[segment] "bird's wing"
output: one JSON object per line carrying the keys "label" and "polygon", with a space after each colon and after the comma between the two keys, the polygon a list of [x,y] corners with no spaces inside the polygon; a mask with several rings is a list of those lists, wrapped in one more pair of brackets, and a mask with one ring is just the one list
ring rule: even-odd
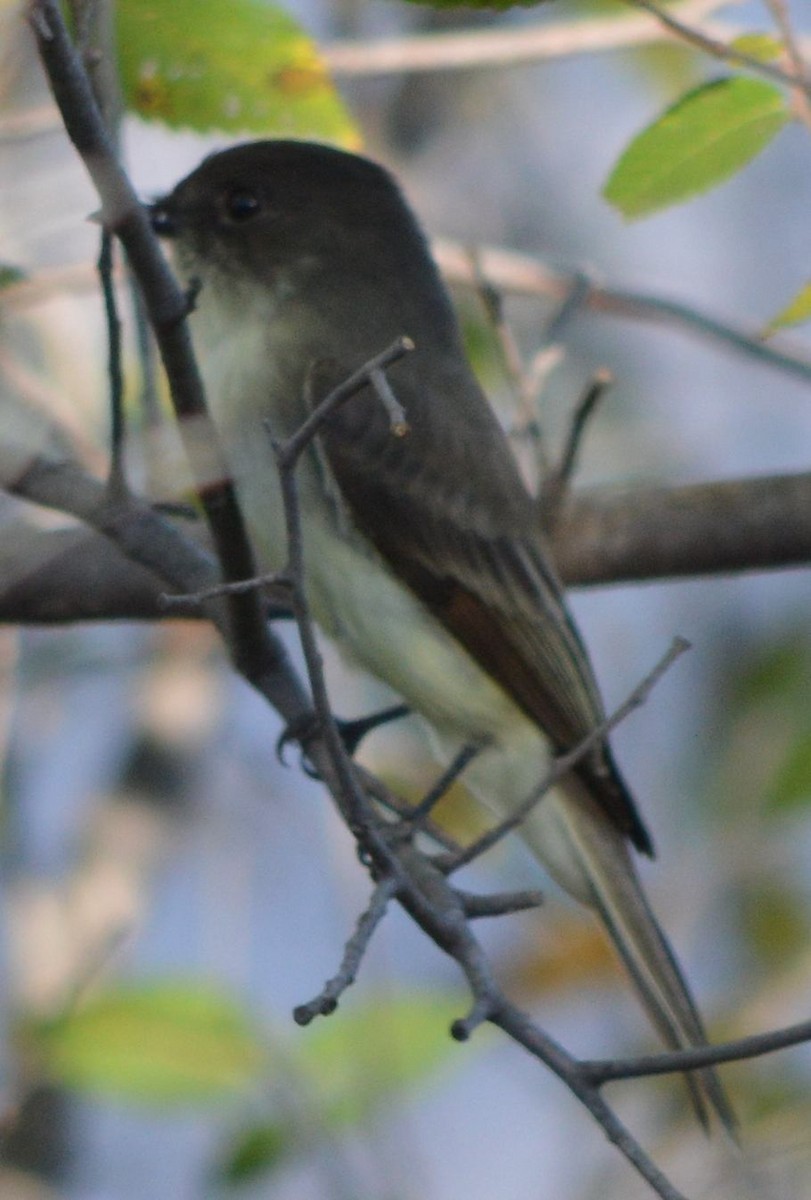
{"label": "bird's wing", "polygon": [[[471,377],[466,374],[444,380],[442,403],[460,403],[462,421],[444,421],[441,409],[421,401],[408,404],[418,382],[405,374],[395,392],[407,411],[411,431],[401,438],[394,435],[381,401],[368,388],[338,409],[321,429],[320,445],[353,522],[393,570],[506,693],[543,730],[559,753],[575,748],[604,716],[587,655],[564,603],[561,588],[541,542],[536,508],[521,482],[503,432]],[[649,836],[604,743],[575,769],[609,819],[643,852],[653,852]],[[317,394],[326,394],[326,380],[346,378],[333,365],[320,367]]]}

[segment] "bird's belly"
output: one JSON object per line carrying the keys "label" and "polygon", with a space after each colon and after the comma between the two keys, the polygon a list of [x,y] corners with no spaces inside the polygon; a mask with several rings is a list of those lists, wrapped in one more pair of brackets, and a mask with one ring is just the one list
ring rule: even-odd
{"label": "bird's belly", "polygon": [[[306,454],[299,463],[297,481],[303,531],[307,595],[315,621],[348,658],[385,682],[444,735],[466,740],[492,738],[526,720],[502,691],[400,581],[355,529],[322,465]],[[292,391],[290,381],[273,377],[272,369],[264,379],[257,378],[255,363],[267,361],[266,331],[247,323],[226,346],[214,344],[213,331],[201,327],[199,314],[196,340],[210,401],[262,571],[282,570],[287,558],[285,519],[278,476],[269,434],[288,435],[307,413],[281,413],[278,400]]]}
{"label": "bird's belly", "polygon": [[308,566],[307,587],[314,616],[326,633],[336,641],[348,657],[387,683],[442,734],[473,740],[498,737],[501,730],[523,717],[498,685],[490,679],[410,591],[388,569],[373,551],[352,541],[335,542],[335,533],[318,520],[311,522],[306,539]]}
{"label": "bird's belly", "polygon": [[[298,480],[304,542],[306,588],[313,618],[348,658],[387,684],[427,722],[440,758],[448,759],[467,742],[488,743],[465,773],[469,784],[486,805],[503,815],[531,793],[544,775],[549,746],[541,733],[393,573],[355,529],[330,492],[318,467],[306,455],[299,467]],[[287,561],[286,524],[277,470],[268,433],[289,434],[283,416],[269,412],[268,398],[285,392],[278,379],[256,380],[255,332],[248,326],[221,357],[200,350],[209,397],[261,570],[280,571]],[[563,886],[588,903],[589,882],[572,851],[561,799],[554,794],[545,798],[523,826],[524,836]]]}

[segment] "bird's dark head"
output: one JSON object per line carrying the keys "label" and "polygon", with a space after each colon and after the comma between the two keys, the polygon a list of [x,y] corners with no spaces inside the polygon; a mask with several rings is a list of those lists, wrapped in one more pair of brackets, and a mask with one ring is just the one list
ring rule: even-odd
{"label": "bird's dark head", "polygon": [[152,223],[158,235],[175,242],[182,269],[199,274],[201,267],[218,267],[224,271],[264,275],[268,283],[280,265],[291,265],[297,261],[350,262],[357,269],[366,254],[384,255],[399,243],[421,237],[395,183],[384,169],[367,159],[323,145],[291,141],[262,141],[239,145],[209,157],[169,194],[151,206]]}
{"label": "bird's dark head", "polygon": [[173,242],[175,263],[186,282],[198,285],[196,327],[200,328],[209,313],[220,330],[224,319],[241,325],[251,317],[267,326],[272,320],[278,341],[280,320],[296,327],[296,339],[319,344],[321,357],[331,354],[348,361],[360,363],[401,336],[409,336],[419,345],[447,345],[457,351],[458,333],[452,309],[418,225],[394,180],[383,168],[365,158],[323,145],[291,141],[261,141],[240,145],[211,156],[150,209],[155,232]]}

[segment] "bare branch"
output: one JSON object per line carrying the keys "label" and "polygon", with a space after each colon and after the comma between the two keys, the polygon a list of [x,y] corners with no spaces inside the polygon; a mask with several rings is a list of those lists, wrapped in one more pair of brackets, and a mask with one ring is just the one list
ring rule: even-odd
{"label": "bare branch", "polygon": [[[579,54],[601,52],[660,42],[671,36],[649,15],[640,15],[513,27],[422,35],[389,39],[335,42],[320,47],[320,52],[331,72],[338,77],[453,70],[527,64]],[[675,8],[684,20],[695,22],[729,4],[730,0],[688,0]]]}
{"label": "bare branch", "polygon": [[707,33],[677,16],[671,9],[664,9],[653,0],[625,0],[631,6],[641,9],[655,17],[665,29],[671,32],[687,44],[707,53],[717,59],[746,67],[750,71],[776,82],[796,89],[811,97],[811,83],[804,71],[787,71],[771,62],[754,57],[738,49],[733,45]]}
{"label": "bare branch", "polygon": [[811,1041],[811,1021],[805,1021],[785,1028],[712,1045],[628,1059],[583,1061],[579,1065],[580,1073],[599,1087],[612,1080],[637,1078],[696,1069],[758,1057]]}
{"label": "bare branch", "polygon": [[[804,59],[799,38],[794,29],[785,0],[765,0],[781,36],[787,57],[791,65],[794,76],[808,78],[808,67]],[[795,110],[800,120],[811,130],[811,100],[808,93],[798,88],[793,91]]]}
{"label": "bare branch", "polygon": [[[207,413],[204,394],[185,320],[188,304],[161,252],[146,212],[119,163],[82,64],[65,27],[58,0],[29,0],[28,11],[41,59],[68,133],[94,182],[101,201],[101,222],[121,240],[140,286],[170,386],[172,399],[200,500],[206,514],[225,577],[232,580],[252,578],[256,574],[253,556],[217,432]],[[285,648],[268,632],[261,603],[254,590],[225,598],[228,616],[227,643],[238,669],[291,719],[299,718],[310,706],[288,664]],[[202,590],[214,582],[210,578],[200,585],[183,588],[188,592]]]}
{"label": "bare branch", "polygon": [[553,515],[554,525],[549,532],[553,554],[561,574],[569,586],[604,584],[710,575],[737,571],[768,570],[811,563],[811,474],[795,474],[671,487],[641,487],[593,490],[569,496]]}
{"label": "bare branch", "polygon": [[436,805],[446,794],[452,785],[461,775],[465,769],[482,749],[480,745],[470,744],[463,747],[423,798],[411,811],[408,816],[408,824],[414,829],[418,828],[431,813]]}
{"label": "bare branch", "polygon": [[576,407],[571,419],[569,431],[562,452],[559,466],[543,480],[539,498],[539,505],[547,525],[553,528],[556,514],[568,491],[574,473],[581,444],[589,421],[606,391],[613,384],[613,375],[606,369],[601,369],[595,374]]}
{"label": "bare branch", "polygon": [[397,884],[390,878],[376,886],[370,904],[358,920],[355,932],[347,943],[343,959],[337,975],[328,981],[318,996],[311,1001],[294,1009],[293,1016],[297,1024],[306,1026],[317,1016],[330,1015],[337,1007],[340,997],[355,981],[358,969],[374,932],[384,916],[388,905],[397,890]]}
{"label": "bare branch", "polygon": [[[281,454],[280,469],[284,470],[295,465],[296,461],[311,442],[329,415],[358,392],[371,383],[373,377],[414,349],[414,343],[408,337],[401,337],[379,354],[371,359],[335,388],[324,398],[291,438],[277,448],[277,454]],[[399,436],[405,423],[402,409],[395,400],[396,408],[388,409],[392,420],[392,431]]]}
{"label": "bare branch", "polygon": [[[582,297],[583,308],[590,312],[673,325],[688,332],[700,335],[764,365],[778,369],[807,383],[811,383],[811,359],[808,354],[796,349],[784,338],[763,339],[760,327],[745,328],[719,319],[691,305],[657,295],[604,286],[597,279],[591,279]],[[583,274],[557,271],[535,258],[494,247],[481,247],[477,253],[478,268],[499,289],[519,295],[544,297],[562,302],[570,294],[573,279],[584,279]],[[433,243],[434,255],[444,275],[450,282],[476,287],[476,275],[471,265],[469,249],[457,243],[440,239]]]}

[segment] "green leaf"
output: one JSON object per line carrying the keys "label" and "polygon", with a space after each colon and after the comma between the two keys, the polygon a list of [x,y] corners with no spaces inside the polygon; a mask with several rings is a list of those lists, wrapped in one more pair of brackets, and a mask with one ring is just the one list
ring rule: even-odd
{"label": "green leaf", "polygon": [[373,1111],[383,1095],[416,1084],[459,1048],[448,1033],[452,1021],[465,1011],[465,999],[442,994],[384,997],[378,1001],[349,1007],[309,1028],[300,1047],[299,1064],[310,1077],[313,1093],[320,1096],[327,1118],[334,1124],[355,1124]]}
{"label": "green leaf", "polygon": [[318,138],[357,148],[359,135],[337,94],[312,41],[284,10],[259,0],[122,0],[116,6],[117,32],[122,81],[127,106],[146,119],[200,131],[217,130]]}
{"label": "green leaf", "polygon": [[764,337],[779,329],[800,324],[811,319],[811,282],[805,284],[786,306],[775,316],[769,321],[764,331]]}
{"label": "green leaf", "polygon": [[143,986],[123,987],[105,992],[66,1017],[32,1031],[45,1067],[62,1085],[82,1091],[107,1094],[120,1099],[169,1105],[209,1102],[245,1089],[256,1077],[266,1057],[263,1046],[239,1007],[218,991],[197,983],[162,982]]}
{"label": "green leaf", "polygon": [[260,1176],[269,1174],[281,1161],[290,1140],[279,1125],[267,1123],[248,1128],[239,1135],[235,1143],[216,1170],[215,1179],[222,1186],[234,1187],[252,1182]]}
{"label": "green leaf", "polygon": [[781,57],[783,51],[783,47],[779,40],[765,33],[748,33],[739,36],[731,41],[730,48],[757,60],[764,62],[774,61]]}
{"label": "green leaf", "polygon": [[603,196],[628,219],[646,215],[691,197],[727,179],[764,148],[791,117],[780,89],[764,81],[743,77],[734,77],[703,85],[688,93],[632,141],[618,161],[603,190]]}

